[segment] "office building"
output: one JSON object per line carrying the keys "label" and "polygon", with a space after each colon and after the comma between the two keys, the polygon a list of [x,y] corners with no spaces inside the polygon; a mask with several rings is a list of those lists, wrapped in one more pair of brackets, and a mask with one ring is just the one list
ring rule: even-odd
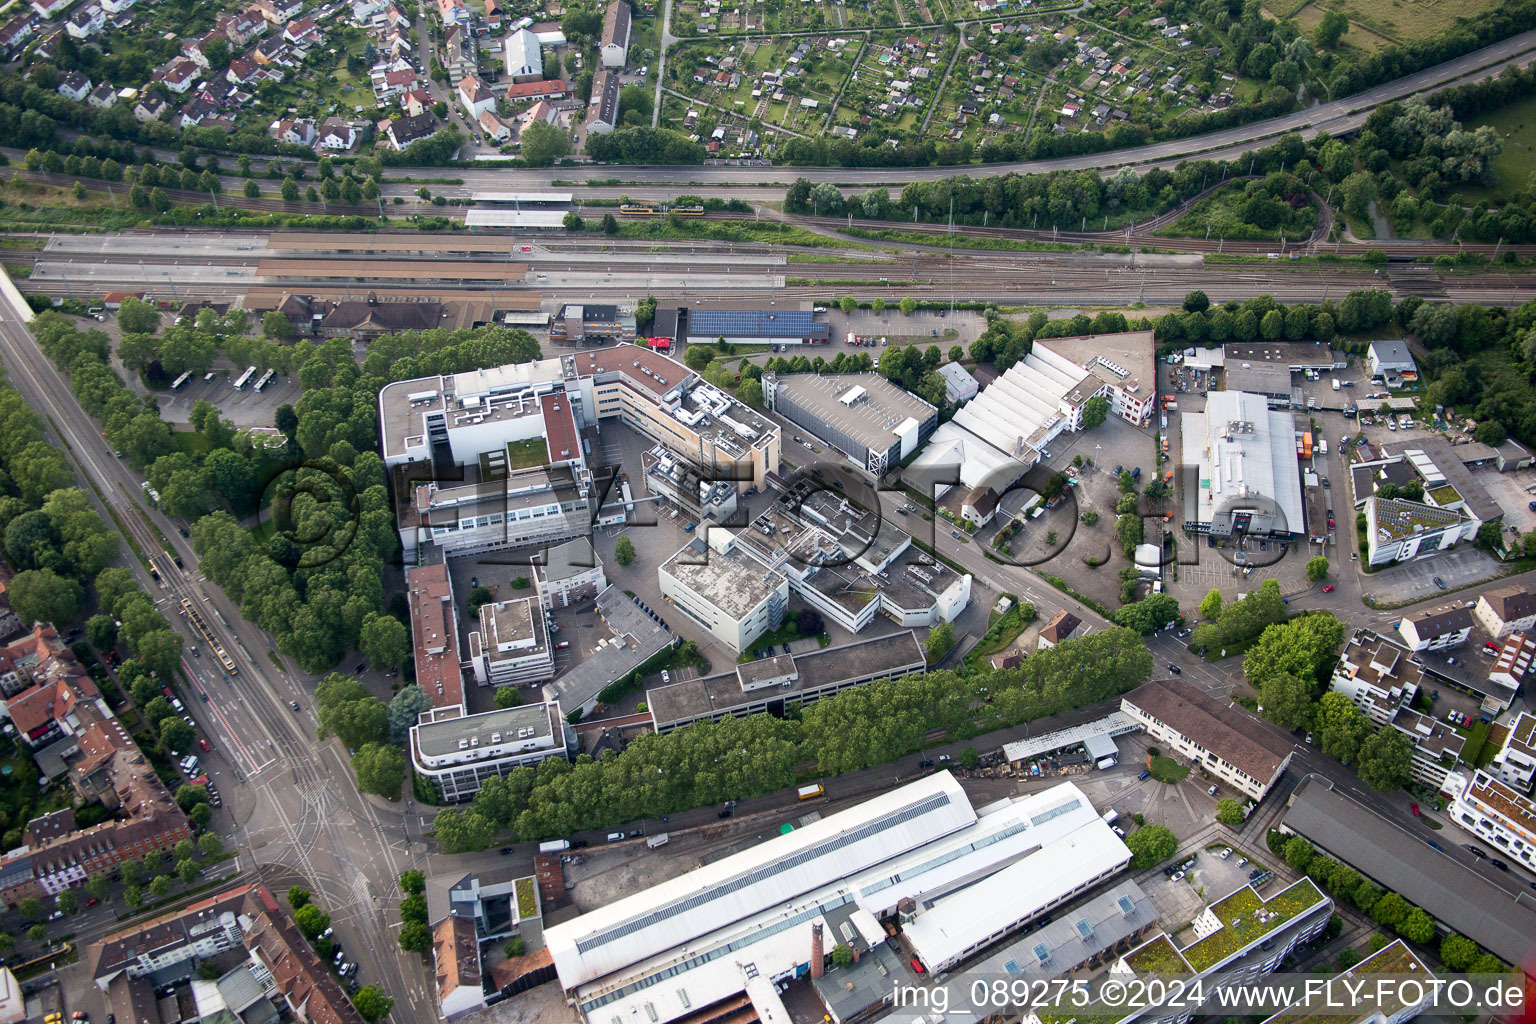
{"label": "office building", "polygon": [[786,374],[768,373],[762,379],[764,403],[772,410],[843,453],[852,463],[879,477],[917,450],[938,423],[938,411],[933,405],[875,373],[823,374],[803,373]]}
{"label": "office building", "polygon": [[1461,646],[1469,635],[1475,620],[1472,608],[1466,604],[1457,602],[1404,615],[1398,625],[1398,632],[1409,649],[1415,652],[1438,651]]}
{"label": "office building", "polygon": [[1479,596],[1473,611],[1479,625],[1496,640],[1500,640],[1515,632],[1525,632],[1536,628],[1536,597],[1520,585],[1512,585],[1489,590]]}
{"label": "office building", "polygon": [[431,545],[448,558],[506,549],[546,547],[591,532],[593,492],[590,473],[563,465],[553,464],[516,470],[478,483],[447,485],[434,481],[410,485],[408,498],[399,504],[397,514],[402,550],[409,559]]}
{"label": "office building", "polygon": [[576,737],[562,716],[558,704],[548,701],[478,714],[466,714],[460,707],[427,711],[410,731],[410,751],[413,771],[432,785],[445,802],[470,800],[488,778],[502,776],[523,765],[535,765],[548,758],[572,756],[576,748]]}
{"label": "office building", "polygon": [[701,721],[719,721],[727,717],[743,717],[764,712],[781,718],[790,706],[801,706],[869,682],[927,671],[924,648],[912,631],[904,631],[797,654],[780,654],[739,664],[727,672],[675,682],[646,690],[646,703],[654,728],[659,734]]}
{"label": "office building", "polygon": [[642,475],[647,489],[651,494],[662,498],[672,507],[665,512],[675,519],[679,514],[699,524],[708,523],[725,524],[731,520],[739,506],[737,488],[732,480],[717,479],[701,471],[696,464],[658,444],[641,454]]}
{"label": "office building", "polygon": [[1477,836],[1492,847],[1493,856],[1511,860],[1528,872],[1536,874],[1536,802],[1486,770],[1475,770],[1471,774],[1455,773],[1445,781],[1443,791],[1453,795],[1448,813],[1454,823]]}
{"label": "office building", "polygon": [[412,627],[415,679],[434,708],[464,707],[463,680],[457,635],[457,621],[449,571],[445,563],[412,567],[406,570],[407,601]]}
{"label": "office building", "polygon": [[1215,700],[1193,685],[1177,680],[1153,680],[1122,696],[1121,710],[1140,723],[1165,751],[1187,759],[1256,802],[1263,799],[1289,763],[1293,753],[1293,743],[1266,724],[1234,705]]}
{"label": "office building", "polygon": [[1106,335],[1036,340],[1030,353],[991,383],[934,432],[927,449],[910,465],[909,474],[940,493],[949,486],[986,487],[1000,494],[1041,457],[1061,432],[1082,430],[1084,407],[1095,397],[1105,397],[1113,413],[1138,426],[1148,421],[1155,401],[1155,370],[1152,331]]}
{"label": "office building", "polygon": [[1424,681],[1424,667],[1407,649],[1368,630],[1358,630],[1350,639],[1330,678],[1330,689],[1348,696],[1378,727],[1388,724],[1399,708],[1410,705]]}
{"label": "office building", "polygon": [[1507,963],[1521,963],[1530,953],[1532,936],[1536,934],[1536,905],[1524,896],[1515,898],[1505,886],[1484,877],[1480,871],[1428,845],[1419,834],[1400,822],[1388,820],[1314,775],[1303,779],[1292,796],[1280,830],[1304,836],[1320,852],[1352,867],[1387,890],[1396,892],[1410,903],[1422,908],[1445,928],[1464,935]]}
{"label": "office building", "polygon": [[1368,563],[1373,566],[1385,565],[1395,561],[1405,561],[1452,548],[1460,542],[1473,540],[1481,523],[1461,510],[1442,508],[1427,504],[1399,499],[1386,499],[1372,495],[1365,499],[1363,508],[1367,521]]}
{"label": "office building", "polygon": [[[432,932],[436,983],[440,1012],[448,1020],[485,1007],[498,988],[503,996],[552,979],[555,975],[546,952],[531,945],[538,935],[543,908],[538,885],[533,876],[520,876],[504,870],[475,872],[428,878],[425,891],[428,925]],[[522,936],[530,948],[523,956],[504,960],[488,970],[482,957],[483,946],[501,947],[513,936]],[[499,986],[500,974],[515,961],[519,961],[519,985]]]}
{"label": "office building", "polygon": [[707,539],[696,536],[657,568],[661,592],[677,609],[737,654],[750,646],[760,635],[781,625],[788,602],[788,580],[783,574],[762,566],[737,549],[734,534],[722,528],[707,529]]}
{"label": "office building", "polygon": [[[126,1022],[155,1022],[188,1018],[162,1015],[161,994],[191,988],[196,1006],[210,1010],[202,1019],[260,1022],[277,1018],[277,1011],[312,1024],[363,1024],[363,1019],[338,980],[264,885],[243,885],[113,933],[85,950],[88,970],[114,1016]],[[217,982],[201,982],[198,968],[216,958],[219,964],[238,959],[238,967],[219,976]],[[213,992],[196,990],[204,984],[217,986]],[[171,1000],[172,1014],[181,1000]]]}
{"label": "office building", "polygon": [[789,1020],[774,985],[804,972],[821,978],[833,946],[846,946],[861,961],[890,947],[889,926],[927,969],[944,971],[976,951],[1064,906],[1123,870],[1131,854],[1080,791],[1070,783],[975,811],[952,776],[941,772],[818,820],[546,930],[545,938],[560,981],[584,1020],[597,1024],[634,1019],[663,1024],[696,1014],[750,1009],[761,1019]]}
{"label": "office building", "polygon": [[546,548],[539,563],[534,566],[534,584],[544,611],[548,613],[592,600],[608,585],[603,566],[588,537],[579,537],[566,543]]}
{"label": "office building", "polygon": [[1505,726],[1506,735],[1488,770],[1506,784],[1522,794],[1530,795],[1536,778],[1536,714],[1526,711],[1521,713]]}
{"label": "office building", "polygon": [[1271,409],[1264,397],[1242,392],[1226,391],[1208,393],[1205,411],[1181,413],[1182,465],[1179,474],[1185,530],[1220,537],[1247,534],[1286,539],[1305,531],[1298,463],[1295,452],[1294,420],[1289,412]]}
{"label": "office building", "polygon": [[538,597],[529,596],[481,605],[478,617],[479,628],[469,634],[469,656],[477,682],[483,686],[525,685],[551,678],[554,674],[553,646]]}

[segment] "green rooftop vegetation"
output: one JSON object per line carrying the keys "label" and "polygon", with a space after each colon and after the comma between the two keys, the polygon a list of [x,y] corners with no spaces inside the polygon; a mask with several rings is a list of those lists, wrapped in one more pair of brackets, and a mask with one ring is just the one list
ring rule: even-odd
{"label": "green rooftop vegetation", "polygon": [[549,461],[547,441],[541,437],[518,441],[511,441],[507,445],[508,470],[515,470],[546,465]]}
{"label": "green rooftop vegetation", "polygon": [[1434,500],[1435,504],[1443,507],[1452,505],[1461,500],[1461,496],[1454,486],[1448,483],[1428,491],[1428,495]]}
{"label": "green rooftop vegetation", "polygon": [[537,915],[537,903],[535,897],[535,887],[533,878],[526,877],[515,880],[515,890],[519,920],[527,920]]}
{"label": "green rooftop vegetation", "polygon": [[[1336,1010],[1340,1000],[1346,998],[1342,993],[1342,987],[1330,984],[1328,991],[1301,1003],[1271,1018],[1266,1024],[1346,1024],[1379,1013],[1390,1015],[1401,1008],[1401,1002],[1394,1006],[1364,1005],[1357,1017],[1342,1017],[1336,1012],[1330,1012],[1329,1006]],[[1339,977],[1384,974],[1398,975],[1419,972],[1428,977],[1429,973],[1423,964],[1401,940],[1397,940],[1348,970],[1340,973]]]}
{"label": "green rooftop vegetation", "polygon": [[1258,940],[1322,901],[1324,897],[1309,879],[1302,879],[1265,902],[1251,886],[1245,886],[1209,908],[1222,923],[1223,927],[1186,947],[1182,953],[1196,971],[1205,971]]}
{"label": "green rooftop vegetation", "polygon": [[1194,973],[1189,964],[1166,935],[1161,935],[1125,956],[1126,965],[1138,976],[1188,974]]}

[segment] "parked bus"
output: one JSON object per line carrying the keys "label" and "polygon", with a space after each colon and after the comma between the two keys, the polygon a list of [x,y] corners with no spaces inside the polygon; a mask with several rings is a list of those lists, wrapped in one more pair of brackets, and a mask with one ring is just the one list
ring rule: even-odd
{"label": "parked bus", "polygon": [[180,390],[190,379],[191,375],[191,371],[184,372],[172,383],[171,388],[174,391]]}
{"label": "parked bus", "polygon": [[819,783],[800,787],[797,791],[798,799],[802,801],[816,798],[824,795],[825,791],[823,786]]}
{"label": "parked bus", "polygon": [[253,365],[248,367],[235,381],[233,385],[236,390],[243,390],[256,371],[256,367]]}
{"label": "parked bus", "polygon": [[258,380],[254,386],[253,390],[257,393],[261,393],[271,381],[275,375],[275,370],[269,368]]}

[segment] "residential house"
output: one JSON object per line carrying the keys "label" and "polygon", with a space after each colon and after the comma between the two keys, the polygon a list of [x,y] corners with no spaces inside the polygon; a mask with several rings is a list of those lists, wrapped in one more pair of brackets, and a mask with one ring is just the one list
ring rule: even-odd
{"label": "residential house", "polygon": [[1442,650],[1462,645],[1466,640],[1475,621],[1472,608],[1465,604],[1458,603],[1429,609],[1405,616],[1399,622],[1398,631],[1409,648],[1416,652]]}
{"label": "residential house", "polygon": [[435,121],[429,113],[418,116],[393,119],[388,128],[386,134],[393,148],[402,152],[413,142],[430,137],[436,130]]}
{"label": "residential house", "polygon": [[468,26],[473,20],[472,14],[468,8],[461,0],[436,0],[441,22],[444,26],[457,25]]}
{"label": "residential house", "polygon": [[6,21],[4,25],[0,27],[0,48],[7,52],[12,51],[24,44],[33,34],[35,29],[34,15],[24,12]]}
{"label": "residential house", "polygon": [[533,99],[548,99],[555,100],[563,98],[566,94],[566,84],[558,79],[552,79],[515,83],[508,86],[504,93],[505,99],[510,103]]}
{"label": "residential house", "polygon": [[513,133],[509,126],[491,110],[486,110],[480,114],[478,123],[481,130],[487,138],[497,143],[505,143],[510,141]]}
{"label": "residential house", "polygon": [[65,23],[66,30],[71,37],[81,40],[92,38],[102,30],[106,22],[106,13],[98,3],[91,3],[72,12]]}
{"label": "residential house", "polygon": [[135,118],[142,123],[161,119],[170,106],[158,93],[145,92],[136,104],[133,111]]}
{"label": "residential house", "polygon": [[420,80],[414,69],[403,69],[399,70],[390,70],[374,76],[374,89],[376,98],[382,103],[409,90],[417,88]]}
{"label": "residential house", "polygon": [[207,55],[205,48],[211,40],[219,37],[217,32],[210,32],[205,35],[193,38],[187,38],[182,41],[180,50],[182,55],[196,64],[200,69],[207,70],[210,66],[210,59]]}
{"label": "residential house", "polygon": [[1186,759],[1254,801],[1263,800],[1293,758],[1294,746],[1289,739],[1235,705],[1214,698],[1182,680],[1153,680],[1123,696],[1121,710],[1143,725],[1149,736],[1168,752]]}
{"label": "residential house", "polygon": [[1507,690],[1512,695],[1518,691],[1526,677],[1531,674],[1532,665],[1536,662],[1536,633],[1517,632],[1507,637],[1497,656],[1494,667],[1489,674],[1489,680]]}
{"label": "residential house", "polygon": [[269,67],[289,61],[290,44],[280,33],[261,39],[250,52],[251,58],[257,63],[265,67]]}
{"label": "residential house", "polygon": [[620,91],[620,75],[616,72],[606,69],[598,73],[594,81],[584,126],[587,134],[605,134],[613,131],[616,126],[619,113]]}
{"label": "residential house", "polygon": [[1536,597],[1517,584],[1488,591],[1480,596],[1473,610],[1477,622],[1495,639],[1502,639],[1512,633],[1530,631],[1536,627]]}
{"label": "residential house", "polygon": [[231,85],[248,85],[258,80],[262,74],[261,68],[250,57],[240,56],[232,60],[226,72],[225,78]]}
{"label": "residential house", "polygon": [[83,101],[92,89],[92,83],[88,76],[77,70],[69,72],[57,86],[57,91],[66,98],[78,102]]}
{"label": "residential house", "polygon": [[1063,608],[1041,628],[1036,649],[1042,651],[1056,646],[1062,642],[1073,637],[1082,624],[1080,619]]}
{"label": "residential house", "polygon": [[100,0],[102,9],[109,15],[120,15],[135,5],[136,0]]}
{"label": "residential house", "polygon": [[1507,731],[1503,743],[1488,768],[1490,772],[1523,794],[1530,794],[1536,779],[1536,714],[1525,710],[1505,727]]}
{"label": "residential house", "polygon": [[476,76],[471,75],[464,78],[458,83],[457,94],[460,103],[465,112],[466,120],[472,123],[477,121],[482,113],[495,110],[496,99],[488,87]]}
{"label": "residential house", "polygon": [[256,0],[255,6],[260,12],[263,18],[273,25],[285,24],[298,15],[303,9],[303,0]]}
{"label": "residential house", "polygon": [[498,0],[485,0],[484,7],[484,25],[488,31],[500,31],[503,21],[503,10]]}
{"label": "residential house", "polygon": [[323,41],[323,35],[313,20],[307,16],[289,22],[285,27],[282,38],[295,45],[302,46],[310,46],[317,45]]}
{"label": "residential house", "polygon": [[360,26],[370,25],[375,15],[382,11],[384,4],[384,0],[354,0],[350,5],[350,11],[353,21]]}
{"label": "residential house", "polygon": [[293,145],[309,146],[313,144],[316,134],[314,123],[309,119],[273,121],[269,127],[269,134],[277,141]]}
{"label": "residential house", "polygon": [[64,12],[74,0],[31,0],[30,6],[41,18],[53,18]]}
{"label": "residential house", "polygon": [[604,68],[621,69],[625,66],[631,39],[632,13],[628,0],[610,0],[604,18],[601,39],[601,63]]}
{"label": "residential house", "polygon": [[439,52],[440,62],[450,82],[456,82],[469,75],[478,74],[478,45],[472,32],[465,25],[453,24],[445,29]]}
{"label": "residential house", "polygon": [[259,9],[252,7],[233,14],[224,15],[216,21],[216,26],[235,47],[244,47],[266,32],[268,26]]}
{"label": "residential house", "polygon": [[205,94],[200,93],[182,107],[178,123],[183,130],[199,126],[218,115],[220,108],[218,104]]}
{"label": "residential house", "polygon": [[538,121],[552,124],[556,123],[560,113],[559,109],[549,102],[544,100],[540,100],[522,114],[520,122],[519,134],[526,131],[529,126]]}
{"label": "residential house", "polygon": [[317,150],[338,151],[345,151],[353,148],[357,141],[357,131],[352,125],[334,116],[325,120],[319,127],[314,145]]}
{"label": "residential house", "polygon": [[177,61],[164,73],[162,80],[169,91],[176,94],[186,94],[201,76],[201,67],[191,59],[182,59]]}
{"label": "residential house", "polygon": [[87,98],[87,102],[92,106],[98,109],[106,109],[115,105],[117,98],[116,89],[111,83],[105,81],[96,85]]}
{"label": "residential house", "polygon": [[405,93],[401,99],[401,107],[407,116],[418,117],[426,114],[432,110],[435,102],[431,94],[424,88],[417,88]]}

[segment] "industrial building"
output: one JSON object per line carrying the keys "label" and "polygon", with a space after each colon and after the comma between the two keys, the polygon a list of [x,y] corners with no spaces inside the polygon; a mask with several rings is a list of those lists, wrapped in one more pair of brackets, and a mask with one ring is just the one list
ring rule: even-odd
{"label": "industrial building", "polygon": [[642,474],[648,491],[670,503],[677,514],[685,515],[697,522],[723,524],[729,522],[739,507],[737,489],[733,481],[705,474],[693,462],[658,444],[641,455]]}
{"label": "industrial building", "polygon": [[578,345],[608,341],[631,342],[635,339],[636,325],[633,312],[621,313],[616,305],[576,304],[563,304],[551,318],[549,324],[549,340],[555,344]]}
{"label": "industrial building", "polygon": [[572,756],[577,749],[576,735],[563,718],[559,704],[547,701],[479,714],[466,714],[461,707],[437,709],[424,713],[410,732],[410,751],[413,771],[433,785],[442,799],[451,803],[471,799],[489,777],[504,776],[519,766],[536,764],[548,758]]}
{"label": "industrial building", "polygon": [[777,310],[727,310],[678,307],[676,311],[677,339],[690,343],[709,344],[722,340],[732,344],[826,344],[830,341],[829,325],[817,320],[814,311]]}
{"label": "industrial building", "polygon": [[821,977],[833,945],[847,946],[861,961],[891,947],[887,926],[900,930],[905,947],[927,971],[944,971],[1008,934],[1060,908],[1125,869],[1131,854],[1077,787],[1070,783],[975,810],[952,775],[940,772],[842,811],[804,822],[799,828],[545,930],[546,944],[562,986],[584,1019],[594,1024],[633,1020],[662,1024],[701,1013],[753,1010],[761,1020],[789,1020],[775,983],[805,973]]}
{"label": "industrial building", "polygon": [[737,549],[735,533],[717,527],[706,531],[707,539],[696,536],[658,567],[660,591],[676,608],[737,654],[749,647],[760,635],[780,625],[788,604],[789,582],[783,574],[762,566]]}
{"label": "industrial building", "polygon": [[1258,803],[1276,783],[1293,756],[1293,746],[1284,736],[1237,707],[1217,700],[1191,684],[1172,680],[1153,680],[1122,696],[1121,710],[1144,727],[1149,736],[1171,752],[1202,768]]}
{"label": "industrial building", "polygon": [[1299,469],[1295,451],[1294,419],[1289,412],[1271,409],[1265,397],[1241,391],[1209,392],[1204,412],[1181,413],[1182,467],[1180,471],[1185,530],[1220,537],[1243,534],[1287,539],[1305,530]]}
{"label": "industrial building", "polygon": [[1282,819],[1281,831],[1305,836],[1319,852],[1350,866],[1374,882],[1424,910],[1447,929],[1461,933],[1507,963],[1522,963],[1531,952],[1531,937],[1536,934],[1536,906],[1526,893],[1517,898],[1503,884],[1484,877],[1482,873],[1424,842],[1422,837],[1339,791],[1319,776],[1311,775],[1301,780]]}
{"label": "industrial building", "polygon": [[927,670],[924,648],[910,630],[798,654],[781,654],[736,665],[731,671],[676,682],[646,690],[646,703],[656,732],[661,733],[698,722],[766,713],[782,718],[789,706],[802,706],[859,685]]}
{"label": "industrial building", "polygon": [[979,382],[961,364],[954,362],[948,362],[939,366],[936,371],[944,378],[946,389],[946,400],[951,404],[960,404],[973,398],[979,393],[980,387]]}
{"label": "industrial building", "polygon": [[1113,413],[1138,426],[1148,421],[1155,403],[1155,369],[1152,331],[1069,338],[1037,339],[1030,353],[987,386],[934,432],[929,445],[908,470],[914,477],[940,491],[956,484],[969,488],[987,487],[1000,494],[1041,457],[1061,432],[1081,430],[1084,407],[1094,397],[1105,397]]}
{"label": "industrial building", "polygon": [[469,657],[476,680],[482,686],[524,685],[550,678],[554,675],[553,646],[544,617],[542,605],[537,597],[529,596],[481,605],[478,615],[478,629],[469,633]]}
{"label": "industrial building", "polygon": [[765,406],[839,450],[857,466],[879,477],[918,449],[938,424],[938,408],[876,373],[821,374],[807,373],[783,374],[765,373],[761,381]]}
{"label": "industrial building", "polygon": [[1369,370],[1371,377],[1390,387],[1397,387],[1417,379],[1417,367],[1406,342],[1398,339],[1370,342],[1368,353]]}

